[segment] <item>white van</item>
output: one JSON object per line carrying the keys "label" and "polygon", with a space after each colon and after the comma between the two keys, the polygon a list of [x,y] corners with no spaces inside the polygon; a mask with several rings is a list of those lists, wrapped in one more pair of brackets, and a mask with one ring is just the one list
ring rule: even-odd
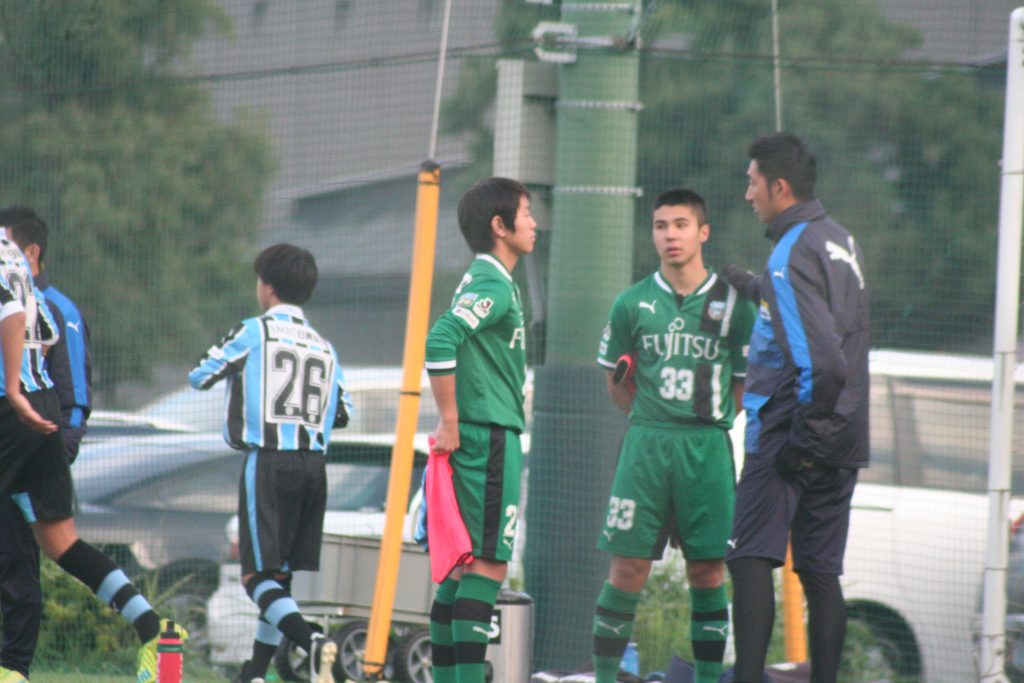
{"label": "white van", "polygon": [[[971,623],[976,623],[986,548],[988,455],[993,364],[989,358],[877,350],[871,353],[871,467],[861,472],[854,498],[842,585],[852,618],[866,623],[878,639],[881,653],[898,680],[955,683],[976,679]],[[1024,481],[1021,457],[1024,453],[1024,420],[1015,415],[1013,492],[1019,492]],[[1024,498],[1014,498],[1011,504],[1012,520],[1024,512]],[[1015,381],[1024,386],[1024,370],[1017,368]],[[1024,405],[1023,391],[1017,395],[1018,406]]]}

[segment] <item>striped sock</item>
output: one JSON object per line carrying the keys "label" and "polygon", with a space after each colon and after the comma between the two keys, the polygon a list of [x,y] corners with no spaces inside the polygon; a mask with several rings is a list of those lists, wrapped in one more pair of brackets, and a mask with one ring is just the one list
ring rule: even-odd
{"label": "striped sock", "polygon": [[621,660],[633,630],[635,616],[640,594],[622,591],[606,581],[598,598],[593,624],[594,642],[594,653],[593,658],[596,683],[615,683]]}
{"label": "striped sock", "polygon": [[452,613],[459,582],[449,577],[442,582],[436,592],[430,615],[429,630],[431,642],[432,658],[432,674],[434,683],[456,683],[455,662],[455,653],[452,632]]}
{"label": "striped sock", "polygon": [[458,683],[484,683],[485,677],[484,664],[487,646],[490,639],[491,620],[498,593],[501,586],[499,582],[479,574],[466,573],[459,582],[452,614],[452,633],[454,642],[456,679]]}
{"label": "striped sock", "polygon": [[715,588],[705,589],[690,587],[691,605],[691,637],[696,669],[696,683],[716,683],[722,671],[722,663],[724,655],[729,624],[728,619],[727,598],[725,586]]}
{"label": "striped sock", "polygon": [[141,641],[146,643],[159,635],[159,618],[145,598],[139,593],[120,568],[107,556],[79,538],[74,544],[57,559],[58,566],[86,585],[102,600],[116,611],[134,627]]}
{"label": "striped sock", "polygon": [[300,613],[296,602],[278,581],[266,574],[255,574],[247,583],[245,587],[248,594],[260,609],[260,617],[287,637],[299,647],[309,653],[311,645],[311,639],[313,632]]}

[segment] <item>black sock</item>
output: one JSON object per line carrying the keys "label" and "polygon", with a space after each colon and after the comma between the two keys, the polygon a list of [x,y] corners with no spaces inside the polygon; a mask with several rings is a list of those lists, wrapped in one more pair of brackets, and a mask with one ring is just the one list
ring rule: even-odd
{"label": "black sock", "polygon": [[[256,638],[253,642],[253,646],[251,658],[243,664],[241,675],[242,681],[248,681],[254,678],[264,678],[271,662],[277,650],[277,644],[273,644],[260,640],[259,630]],[[279,642],[281,633],[261,619],[259,625],[260,629],[265,627],[274,630],[278,635]]]}
{"label": "black sock", "polygon": [[57,559],[57,564],[65,571],[86,585],[100,598],[132,624],[143,644],[159,635],[159,618],[144,597],[140,595],[120,568],[108,557],[90,545],[79,539]]}
{"label": "black sock", "polygon": [[804,571],[798,574],[803,586],[808,605],[808,625],[811,666],[811,680],[815,683],[835,683],[838,676],[846,630],[847,612],[838,576]]}
{"label": "black sock", "polygon": [[775,616],[775,601],[774,584],[772,576],[773,562],[765,558],[755,557],[744,557],[727,562],[733,585],[733,631],[735,640],[736,660],[734,671],[734,683],[760,683],[763,679],[765,660]]}

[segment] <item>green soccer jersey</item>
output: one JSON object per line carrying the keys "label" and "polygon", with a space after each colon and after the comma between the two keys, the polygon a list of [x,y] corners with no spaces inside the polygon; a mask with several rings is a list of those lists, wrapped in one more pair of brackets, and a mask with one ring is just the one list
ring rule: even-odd
{"label": "green soccer jersey", "polygon": [[740,294],[709,268],[708,277],[696,291],[686,297],[677,294],[658,271],[622,292],[615,300],[599,346],[598,363],[608,369],[614,368],[620,355],[631,353],[636,357],[636,390],[630,415],[631,423],[655,425],[697,423],[714,424],[727,429],[731,427],[736,413],[732,389],[733,379],[744,377],[746,370],[746,353],[755,316],[754,304]]}
{"label": "green soccer jersey", "polygon": [[508,271],[498,259],[488,254],[481,254],[474,260],[455,292],[450,309],[437,320],[428,334],[426,346],[426,367],[430,375],[456,374],[456,398],[460,421],[484,425],[498,425],[521,433],[524,427],[523,401],[526,374],[525,357],[525,327],[519,290]]}

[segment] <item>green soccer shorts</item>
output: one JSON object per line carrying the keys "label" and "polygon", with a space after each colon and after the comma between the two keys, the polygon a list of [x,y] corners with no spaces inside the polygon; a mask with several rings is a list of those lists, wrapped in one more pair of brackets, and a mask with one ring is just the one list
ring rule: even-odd
{"label": "green soccer shorts", "polygon": [[519,509],[520,481],[522,466],[522,453],[519,436],[515,431],[496,426],[486,426],[459,422],[460,447],[449,457],[453,472],[453,482],[461,515],[472,542],[474,557],[505,562],[511,560]]}
{"label": "green soccer shorts", "polygon": [[710,560],[724,557],[731,530],[735,495],[735,473],[728,432],[716,426],[695,425],[664,427],[630,425],[621,449],[604,525],[598,540],[598,548],[623,556],[650,559],[660,558],[670,537],[679,542],[685,557],[690,560]]}

